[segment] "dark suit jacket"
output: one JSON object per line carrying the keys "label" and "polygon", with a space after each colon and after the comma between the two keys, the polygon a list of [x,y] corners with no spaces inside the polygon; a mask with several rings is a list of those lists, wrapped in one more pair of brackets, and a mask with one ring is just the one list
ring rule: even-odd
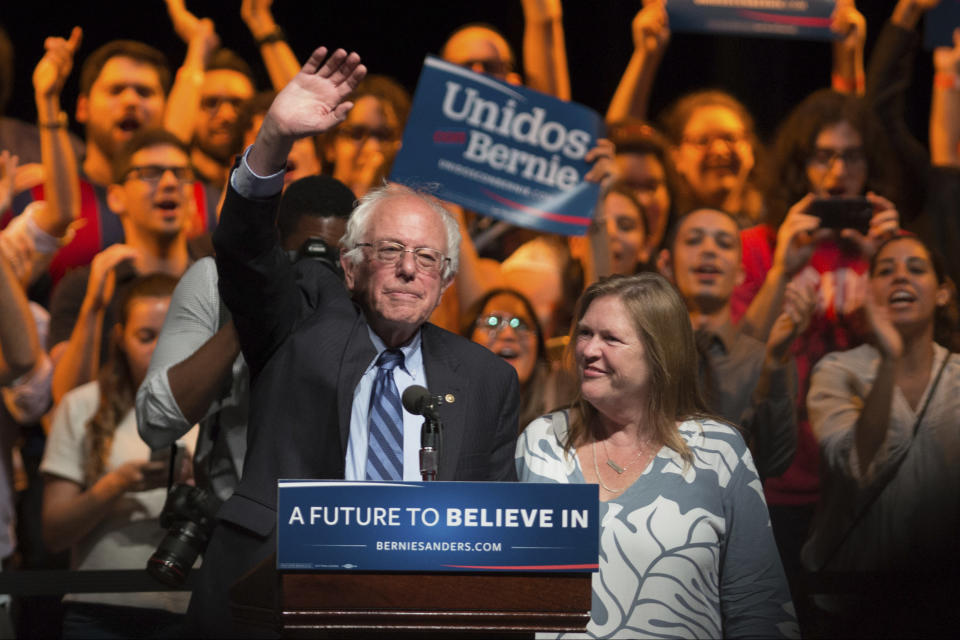
{"label": "dark suit jacket", "polygon": [[[364,316],[336,274],[319,261],[302,260],[293,266],[280,248],[273,222],[278,198],[262,201],[245,199],[230,188],[214,238],[221,296],[232,313],[252,378],[248,446],[241,483],[217,515],[231,525],[214,531],[214,543],[221,530],[248,536],[253,557],[272,547],[276,520],[276,481],[280,478],[343,479],[354,391],[364,371],[376,355]],[[518,426],[519,388],[514,369],[483,347],[428,323],[422,327],[422,352],[428,386],[433,393],[454,395],[455,401],[438,409],[444,426],[439,480],[515,481],[514,453]],[[204,575],[228,563],[231,573],[248,558],[236,558],[236,547],[227,557],[217,558],[218,545],[212,545],[204,559]]]}

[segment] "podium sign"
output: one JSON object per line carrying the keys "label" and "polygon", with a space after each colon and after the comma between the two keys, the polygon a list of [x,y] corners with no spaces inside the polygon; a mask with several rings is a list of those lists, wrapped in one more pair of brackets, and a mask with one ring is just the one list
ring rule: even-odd
{"label": "podium sign", "polygon": [[394,161],[389,180],[415,186],[436,186],[434,195],[480,213],[501,219],[516,225],[564,235],[585,235],[599,194],[599,185],[583,180],[590,167],[583,159],[604,129],[602,118],[590,108],[518,86],[510,85],[428,55],[423,66],[404,133],[401,149]]}
{"label": "podium sign", "polygon": [[598,570],[598,495],[596,485],[464,482],[372,482],[279,480],[278,486],[277,570],[465,572],[590,572]]}
{"label": "podium sign", "polygon": [[830,29],[830,17],[835,6],[835,0],[670,0],[666,5],[671,30],[678,32],[716,33],[804,40],[832,40],[837,37]]}

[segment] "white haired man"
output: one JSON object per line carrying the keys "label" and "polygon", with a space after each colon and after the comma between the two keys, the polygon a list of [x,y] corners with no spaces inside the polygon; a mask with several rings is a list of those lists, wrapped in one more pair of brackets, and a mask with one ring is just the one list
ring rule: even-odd
{"label": "white haired man", "polygon": [[347,288],[333,270],[317,261],[290,263],[278,243],[274,220],[289,149],[295,139],[320,134],[342,120],[352,105],[344,100],[366,72],[357,55],[339,50],[328,57],[321,47],[271,105],[257,138],[233,173],[215,239],[221,296],[232,312],[252,381],[247,453],[241,484],[219,512],[221,521],[209,545],[190,607],[191,620],[204,635],[249,634],[251,629],[228,629],[228,588],[237,578],[275,551],[276,482],[279,477],[420,480],[417,454],[421,419],[401,411],[398,398],[407,385],[418,384],[455,399],[439,409],[445,432],[439,467],[440,480],[516,480],[513,458],[518,422],[518,382],[513,368],[483,348],[426,322],[457,269],[459,232],[450,214],[429,198],[397,185],[370,192],[351,217],[340,256]]}

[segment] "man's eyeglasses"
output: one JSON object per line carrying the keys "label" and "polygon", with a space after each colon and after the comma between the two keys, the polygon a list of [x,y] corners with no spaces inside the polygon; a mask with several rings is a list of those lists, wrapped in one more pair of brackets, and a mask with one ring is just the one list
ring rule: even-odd
{"label": "man's eyeglasses", "polygon": [[420,271],[431,274],[439,273],[442,268],[450,259],[441,252],[434,249],[425,247],[415,248],[408,248],[400,243],[384,240],[379,240],[372,243],[358,243],[357,247],[370,247],[374,249],[374,255],[377,260],[385,264],[391,265],[396,263],[402,258],[404,253],[412,253],[415,259],[415,264]]}
{"label": "man's eyeglasses", "polygon": [[846,166],[854,165],[857,166],[863,165],[866,161],[866,156],[863,147],[852,147],[846,149],[816,148],[810,158],[810,163],[825,167],[832,167],[838,159],[842,160]]}
{"label": "man's eyeglasses", "polygon": [[200,98],[200,106],[203,110],[214,113],[224,104],[229,104],[237,112],[246,101],[244,98],[230,96],[208,95]]}
{"label": "man's eyeglasses", "polygon": [[131,178],[135,178],[154,185],[158,183],[167,171],[172,172],[175,178],[181,183],[194,181],[194,173],[191,167],[183,166],[144,165],[146,166],[131,167],[128,171],[125,177],[125,181]]}
{"label": "man's eyeglasses", "polygon": [[530,333],[532,329],[528,323],[522,318],[500,313],[495,312],[480,316],[476,322],[476,327],[487,331],[489,336],[499,334],[501,330],[508,326],[514,330],[517,334],[522,336]]}
{"label": "man's eyeglasses", "polygon": [[342,125],[335,130],[337,135],[344,138],[348,138],[356,142],[362,142],[371,137],[381,143],[391,142],[396,140],[396,133],[393,129],[388,127],[378,128],[370,128],[363,126],[354,126]]}

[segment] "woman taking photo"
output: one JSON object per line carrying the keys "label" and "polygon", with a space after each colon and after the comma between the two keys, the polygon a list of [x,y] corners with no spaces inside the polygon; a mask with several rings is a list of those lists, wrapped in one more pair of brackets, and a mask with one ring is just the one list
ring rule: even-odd
{"label": "woman taking photo", "polygon": [[[151,451],[137,433],[134,411],[134,394],[144,377],[177,280],[160,273],[139,278],[128,288],[121,307],[121,319],[112,332],[111,355],[102,367],[97,380],[68,392],[56,410],[41,469],[45,476],[43,519],[44,542],[54,552],[71,547],[71,568],[75,570],[121,569],[143,569],[165,533],[157,520],[165,501],[170,461],[151,460]],[[158,585],[157,593],[67,594],[63,638],[175,637],[180,631],[181,614],[186,610],[189,593],[162,590]],[[195,430],[189,434],[191,451],[197,435]],[[190,451],[184,451],[183,458],[190,458]]]}
{"label": "woman taking photo", "polygon": [[821,451],[822,503],[802,556],[806,567],[814,571],[863,572],[891,576],[922,575],[924,580],[884,580],[885,588],[841,599],[819,600],[820,606],[837,615],[830,635],[871,637],[877,634],[936,636],[954,632],[943,616],[949,613],[955,625],[960,516],[960,358],[947,350],[956,339],[956,312],[953,287],[946,279],[941,265],[918,238],[902,235],[883,244],[872,261],[866,310],[873,343],[823,357],[814,370],[807,402],[811,423]]}
{"label": "woman taking photo", "polygon": [[[817,446],[810,429],[805,402],[811,367],[826,353],[850,348],[863,342],[865,335],[862,313],[869,261],[878,243],[899,230],[899,214],[889,198],[895,194],[883,134],[862,99],[822,89],[805,98],[782,123],[775,142],[769,184],[766,190],[767,222],[741,233],[744,281],[734,292],[730,307],[743,332],[764,342],[781,309],[788,283],[816,290],[816,307],[808,327],[795,341],[792,348],[798,370],[797,451],[792,464],[783,475],[764,481],[776,540],[789,578],[798,580],[801,573],[799,556],[818,498],[819,483]],[[864,227],[836,229],[838,221],[817,212],[815,204],[864,197],[868,219]]]}
{"label": "woman taking photo", "polygon": [[698,388],[696,350],[686,308],[673,287],[659,275],[648,273],[628,277],[614,276],[589,286],[579,302],[571,342],[580,384],[572,409],[539,417],[521,433],[517,451],[518,476],[522,482],[597,483],[600,497],[600,572],[593,575],[593,602],[588,637],[735,637],[744,636],[779,637],[797,635],[792,605],[771,532],[757,474],[744,441],[734,429],[705,415]]}

